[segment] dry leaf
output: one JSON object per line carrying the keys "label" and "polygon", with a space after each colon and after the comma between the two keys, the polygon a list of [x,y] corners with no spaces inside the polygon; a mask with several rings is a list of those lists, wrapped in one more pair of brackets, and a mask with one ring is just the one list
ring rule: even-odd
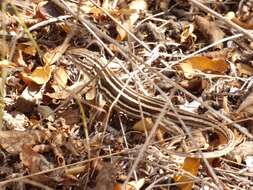
{"label": "dry leaf", "polygon": [[107,190],[111,189],[113,190],[116,183],[116,170],[112,163],[103,162],[99,161],[101,162],[96,162],[96,169],[98,172],[98,174],[96,178],[96,188],[95,186],[94,190]]}
{"label": "dry leaf", "polygon": [[61,144],[64,144],[62,143],[60,143],[59,146],[54,143],[51,143],[51,147],[53,150],[57,163],[58,166],[62,166],[66,164],[65,157],[64,159],[63,153],[60,147]]}
{"label": "dry leaf", "polygon": [[[198,172],[200,165],[200,159],[192,158],[186,158],[184,161],[182,168],[185,171],[193,175],[194,176],[196,176]],[[193,182],[190,182],[193,180],[189,175],[185,174],[183,175],[176,175],[174,178],[175,182],[180,183],[184,183],[177,186],[181,187],[180,188],[180,190],[192,190],[193,184],[194,186]],[[189,183],[185,183],[188,182],[189,180]]]}
{"label": "dry leaf", "polygon": [[[54,166],[53,164],[48,161],[47,160],[43,155],[36,152],[30,146],[26,144],[25,143],[22,147],[22,150],[20,154],[20,160],[22,161],[23,165],[27,167],[28,168],[30,173],[36,173],[38,172],[52,169]],[[37,181],[41,183],[47,184],[47,185],[51,186],[55,185],[54,180],[53,178],[48,176],[48,174],[43,174],[39,175],[36,175],[31,177],[32,180]],[[57,176],[58,178],[59,180],[59,176]]]}
{"label": "dry leaf", "polygon": [[[213,43],[218,41],[224,38],[224,32],[214,23],[216,22],[212,22],[203,17],[199,16],[195,16],[195,23],[197,26],[197,27],[202,33],[210,43]],[[220,44],[216,45],[217,48],[222,49],[223,45],[224,44]]]}
{"label": "dry leaf", "polygon": [[28,87],[26,87],[23,91],[21,95],[19,96],[15,105],[16,106],[16,110],[23,113],[28,113],[32,112],[37,102],[39,102],[42,98],[42,93],[41,89],[35,89]]}
{"label": "dry leaf", "polygon": [[243,28],[249,30],[253,30],[253,23],[248,22],[250,23],[248,23],[240,21],[239,19],[235,17],[236,18],[232,18],[232,21]]}
{"label": "dry leaf", "polygon": [[54,121],[55,117],[55,115],[54,110],[49,107],[50,106],[39,105],[37,106],[37,110],[38,114],[42,117],[40,118],[47,119],[49,121]]}
{"label": "dry leaf", "polygon": [[4,127],[10,130],[25,130],[27,125],[28,125],[29,119],[25,116],[27,115],[18,112],[14,112],[10,114],[10,113],[4,111],[3,120],[5,123]]}
{"label": "dry leaf", "polygon": [[253,151],[252,146],[253,148],[253,142],[251,141],[246,141],[242,143],[237,146],[231,151],[230,155],[231,155],[233,159],[237,161],[237,163],[241,164],[243,160],[244,162],[245,160],[245,158],[250,155],[253,155]]}
{"label": "dry leaf", "polygon": [[159,0],[159,8],[164,11],[167,11],[169,7],[170,1],[171,0]]}
{"label": "dry leaf", "polygon": [[7,60],[3,59],[4,60],[0,60],[0,68],[15,68],[18,66],[16,64]]}
{"label": "dry leaf", "polygon": [[45,53],[43,57],[43,61],[45,65],[50,65],[54,63],[60,58],[67,48],[68,48],[69,44],[65,44],[61,45],[52,50],[49,51]]}
{"label": "dry leaf", "polygon": [[[84,13],[93,13],[96,12],[92,9],[98,9],[91,3],[93,2],[88,1],[84,1],[80,4],[80,8],[83,12]],[[101,11],[99,8],[100,11],[98,12],[102,12]]]}
{"label": "dry leaf", "polygon": [[[143,118],[143,119],[134,124],[133,129],[137,131],[148,133],[152,128],[154,125],[154,124],[151,118]],[[158,128],[156,132],[156,136],[159,141],[164,141],[164,138],[163,138],[165,131],[159,128]]]}
{"label": "dry leaf", "polygon": [[180,82],[180,85],[184,88],[188,90],[190,92],[194,94],[201,94],[203,91],[207,86],[208,85],[206,80],[201,79],[203,78],[197,77],[195,77],[189,80],[184,80]]}
{"label": "dry leaf", "polygon": [[61,9],[58,8],[53,2],[49,1],[43,1],[39,3],[38,4],[36,8],[36,17],[44,19],[49,19],[53,17],[59,17],[62,13]]}
{"label": "dry leaf", "polygon": [[198,71],[209,73],[223,74],[224,73],[228,70],[228,64],[223,60],[213,60],[207,57],[203,56],[195,56],[197,57],[192,57],[188,59],[183,62],[179,63],[179,67],[184,73],[184,75],[188,78],[192,78],[193,75]]}
{"label": "dry leaf", "polygon": [[147,131],[146,132],[150,131],[154,124],[151,118],[143,118],[145,119],[141,120],[134,124],[133,129],[137,131],[143,132]]}
{"label": "dry leaf", "polygon": [[60,91],[53,93],[47,93],[45,94],[51,98],[56,99],[65,99],[72,95],[75,95],[76,93],[77,92],[81,94],[85,93],[91,88],[89,87],[83,87],[88,83],[85,81],[78,81],[80,82],[75,82],[72,86],[68,86],[64,89]]}
{"label": "dry leaf", "polygon": [[137,181],[132,181],[128,183],[126,189],[129,190],[140,190],[143,185],[144,185],[145,181],[145,180],[146,179],[142,178]]}
{"label": "dry leaf", "polygon": [[181,40],[180,38],[181,43],[183,43],[189,40],[190,41],[195,41],[197,37],[196,36],[193,32],[194,30],[194,26],[193,24],[189,24],[189,25],[185,27],[183,32],[182,32],[180,36]]}
{"label": "dry leaf", "polygon": [[[0,38],[0,50],[1,48],[0,55],[2,57],[6,57],[6,55],[8,55],[10,51],[10,49],[8,45],[9,42],[5,40],[2,38]],[[4,18],[3,17],[3,15],[0,15],[0,17]]]}
{"label": "dry leaf", "polygon": [[66,88],[68,79],[68,74],[66,70],[65,71],[64,67],[60,66],[61,67],[58,67],[55,71],[53,80],[52,85],[51,85],[55,92],[60,92],[62,90]]}
{"label": "dry leaf", "polygon": [[17,50],[17,52],[15,54],[14,59],[13,59],[15,63],[18,63],[16,64],[22,67],[25,69],[27,69],[28,68],[26,62],[25,62],[23,57],[22,50]]}
{"label": "dry leaf", "polygon": [[[123,190],[140,190],[143,186],[145,182],[145,180],[146,179],[142,178],[137,181],[132,181],[127,184],[125,189]],[[123,188],[124,187],[120,184],[118,183],[114,186],[114,190],[122,190]]]}
{"label": "dry leaf", "polygon": [[147,10],[148,6],[147,1],[145,0],[133,0],[129,5],[129,9],[132,10],[136,10],[136,13],[131,14],[129,19],[132,24],[133,24],[138,20],[140,11],[142,11]]}
{"label": "dry leaf", "polygon": [[[126,28],[130,30],[131,30],[132,27],[139,18],[139,15],[141,11],[147,10],[148,6],[147,2],[144,0],[133,0],[129,5],[129,9],[134,11],[135,12],[131,13],[128,19],[123,21],[122,25]],[[119,35],[117,36],[117,40],[121,41],[125,39],[127,37],[127,33],[126,32],[121,26],[118,25],[117,24],[116,29]]]}
{"label": "dry leaf", "polygon": [[252,110],[253,106],[252,108],[253,104],[253,92],[251,92],[244,100],[240,105],[238,109],[237,108],[236,113],[245,112],[250,112],[248,113],[253,114]]}
{"label": "dry leaf", "polygon": [[58,117],[56,118],[61,118],[65,119],[65,124],[68,125],[73,125],[80,122],[80,116],[81,116],[79,108],[71,107],[69,107],[69,108],[61,112],[57,112],[56,116]]}
{"label": "dry leaf", "polygon": [[48,82],[51,76],[51,67],[50,65],[46,65],[42,67],[38,67],[31,73],[33,74],[29,75],[26,73],[25,72],[21,73],[23,81],[27,83],[28,84],[30,84],[30,82],[33,82],[39,85],[42,85]]}
{"label": "dry leaf", "polygon": [[36,130],[30,131],[17,131],[11,130],[13,131],[0,131],[0,144],[3,149],[12,154],[18,154],[21,150],[23,145],[25,144],[33,146],[34,145],[40,143],[45,140],[47,139],[47,137],[45,133],[41,131]]}
{"label": "dry leaf", "polygon": [[236,65],[240,76],[245,75],[252,76],[253,74],[253,67],[250,67],[252,66],[245,64],[239,63]]}
{"label": "dry leaf", "polygon": [[94,87],[90,89],[85,95],[86,100],[90,101],[95,99],[96,95],[96,88]]}
{"label": "dry leaf", "polygon": [[229,13],[228,11],[224,17],[225,18],[228,20],[233,20],[231,19],[235,18],[235,13],[233,11],[229,11]]}
{"label": "dry leaf", "polygon": [[31,43],[33,42],[27,42],[23,43],[19,43],[17,46],[17,50],[21,50],[23,52],[28,55],[35,56],[37,52],[36,47],[33,47],[35,46]]}
{"label": "dry leaf", "polygon": [[[116,39],[119,41],[123,41],[127,36],[127,32],[120,26],[118,25],[117,24],[116,29],[118,33],[118,35]],[[122,24],[125,28],[130,29],[132,25],[129,20],[125,20],[127,21],[123,21],[125,22]]]}
{"label": "dry leaf", "polygon": [[51,169],[53,168],[53,165],[47,161],[45,157],[42,155],[34,151],[31,147],[31,146],[25,144],[22,146],[22,150],[20,154],[20,158],[23,164],[28,168],[31,173],[35,173],[41,171]]}

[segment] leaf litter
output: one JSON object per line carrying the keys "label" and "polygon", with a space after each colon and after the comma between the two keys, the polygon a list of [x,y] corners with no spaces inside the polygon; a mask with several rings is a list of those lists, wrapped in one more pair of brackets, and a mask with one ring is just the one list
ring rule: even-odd
{"label": "leaf litter", "polygon": [[[0,183],[3,188],[10,189],[86,189],[90,190],[119,189],[135,190],[150,189],[160,190],[169,189],[251,189],[253,185],[251,181],[252,171],[252,139],[233,128],[232,124],[239,124],[252,135],[252,77],[253,71],[251,34],[253,13],[251,0],[210,2],[191,0],[147,1],[143,0],[119,1],[88,1],[33,0],[17,1],[2,0],[0,6],[1,68],[0,93],[1,97],[0,132]],[[218,150],[227,143],[226,137],[211,129],[197,129],[193,127],[189,129],[192,138],[184,131],[176,135],[170,132],[179,125],[169,121],[166,125],[160,125],[142,155],[138,158],[156,122],[153,117],[132,118],[126,113],[120,113],[111,108],[102,95],[98,86],[100,76],[93,77],[94,69],[85,70],[75,63],[65,54],[68,48],[84,48],[94,52],[98,52],[102,59],[109,62],[108,66],[114,75],[124,83],[129,82],[127,86],[139,94],[159,99],[164,99],[164,94],[171,99],[171,103],[176,107],[206,117],[214,118],[222,126],[228,125],[235,135],[235,148],[228,154],[208,161],[209,165],[202,159],[175,156],[173,152],[192,152],[200,150],[204,152]],[[139,63],[135,66],[121,54],[118,44],[135,56]],[[231,120],[230,124],[215,115],[210,108],[214,109]],[[156,73],[159,73],[180,85],[181,90]],[[91,22],[92,26],[84,22],[82,18]],[[249,30],[246,36],[241,35],[245,30]],[[195,95],[196,99],[189,96],[187,92]],[[140,112],[146,112],[139,104]],[[129,80],[129,74],[135,77]],[[202,101],[210,107],[203,106]]]}

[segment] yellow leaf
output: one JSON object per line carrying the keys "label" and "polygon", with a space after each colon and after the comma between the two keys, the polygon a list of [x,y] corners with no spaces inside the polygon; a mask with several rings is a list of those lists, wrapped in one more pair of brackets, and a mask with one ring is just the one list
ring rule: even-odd
{"label": "yellow leaf", "polygon": [[[145,182],[145,180],[146,179],[142,178],[137,181],[132,181],[127,184],[126,185],[125,189],[123,190],[140,190],[143,186]],[[123,186],[121,184],[117,183],[114,187],[114,190],[119,190],[123,189]]]}
{"label": "yellow leaf", "polygon": [[[117,25],[116,27],[117,33],[118,31],[117,41],[122,41],[127,37],[127,33],[121,26]],[[129,20],[127,20],[122,24],[125,28],[130,29],[132,25]]]}
{"label": "yellow leaf", "polygon": [[141,120],[134,124],[133,129],[137,131],[144,132],[150,131],[154,124],[153,123],[152,119],[150,118],[143,118],[145,119]]}
{"label": "yellow leaf", "polygon": [[203,56],[195,56],[197,57],[192,57],[179,64],[179,68],[183,71],[186,77],[189,78],[193,75],[197,73],[195,72],[198,71],[209,73],[221,74],[225,73],[228,69],[228,64],[223,60],[213,60],[207,57]]}
{"label": "yellow leaf", "polygon": [[54,80],[52,84],[52,88],[56,91],[54,92],[58,92],[63,89],[67,87],[66,86],[68,79],[68,74],[64,68],[65,67],[61,67],[57,68],[54,74]]}
{"label": "yellow leaf", "polygon": [[39,85],[41,85],[47,83],[51,76],[51,67],[48,65],[47,65],[43,67],[38,67],[33,71],[31,75],[29,75],[26,73],[22,73],[22,77],[24,81],[30,83],[28,82],[32,82],[31,81]]}
{"label": "yellow leaf", "polygon": [[21,43],[17,45],[17,50],[21,50],[23,52],[28,55],[35,56],[37,52],[36,47],[31,43],[33,42],[23,42],[25,43]]}
{"label": "yellow leaf", "polygon": [[[154,124],[151,118],[145,118],[141,120],[134,124],[133,129],[137,131],[148,133],[150,131]],[[156,136],[159,141],[163,142],[164,140],[163,136],[164,136],[165,131],[159,128],[158,128],[156,132]]]}
{"label": "yellow leaf", "polygon": [[[186,158],[184,161],[182,168],[185,171],[193,175],[194,176],[196,176],[198,172],[200,165],[200,159],[192,158]],[[191,190],[193,185],[192,180],[192,178],[186,174],[182,175],[177,175],[174,177],[174,181],[178,183],[184,183],[179,185],[177,186],[179,186],[181,190]],[[190,183],[185,183],[188,182]]]}

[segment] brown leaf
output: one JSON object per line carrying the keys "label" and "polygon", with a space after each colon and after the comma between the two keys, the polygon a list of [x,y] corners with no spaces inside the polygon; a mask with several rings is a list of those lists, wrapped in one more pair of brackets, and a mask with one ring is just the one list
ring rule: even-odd
{"label": "brown leaf", "polygon": [[48,120],[49,121],[54,121],[55,117],[55,114],[52,108],[48,106],[42,105],[38,105],[37,107],[37,111],[41,118],[44,118]]}
{"label": "brown leaf", "polygon": [[236,113],[245,112],[249,112],[251,116],[252,113],[253,115],[253,92],[251,92],[243,101],[240,105],[238,109],[237,108]]}
{"label": "brown leaf", "polygon": [[237,66],[238,71],[240,75],[240,76],[245,75],[252,76],[253,74],[253,67],[252,67],[249,65],[241,63],[239,63],[235,66]]}
{"label": "brown leaf", "polygon": [[85,84],[88,84],[84,81],[78,81],[80,82],[75,82],[72,86],[68,86],[64,89],[60,91],[53,93],[47,93],[45,94],[51,98],[56,99],[65,99],[69,97],[70,96],[75,94],[75,92],[79,92],[80,93],[79,89],[80,90],[82,90],[81,94],[82,93],[86,93],[90,88],[91,87],[84,87]]}
{"label": "brown leaf", "polygon": [[61,9],[58,8],[53,2],[49,1],[43,1],[39,3],[38,4],[36,8],[36,17],[44,19],[48,19],[53,17],[57,17],[61,15],[62,13]]}
{"label": "brown leaf", "polygon": [[96,178],[96,188],[95,186],[94,190],[107,190],[111,189],[113,190],[116,183],[116,171],[114,167],[111,163],[102,162],[98,162],[97,164],[96,162],[96,169],[98,172],[98,174]]}
{"label": "brown leaf", "polygon": [[248,30],[252,30],[253,28],[253,23],[248,22],[250,23],[240,21],[239,19],[235,17],[236,18],[232,18],[232,21],[243,28]]}
{"label": "brown leaf", "polygon": [[31,173],[35,173],[41,171],[51,169],[53,168],[53,165],[47,161],[45,157],[42,155],[36,152],[28,145],[24,144],[23,146],[22,144],[22,150],[20,154],[20,158],[23,164],[28,168]]}
{"label": "brown leaf", "polygon": [[[26,63],[23,57],[22,50],[17,50],[15,54],[14,59],[13,59],[16,64],[17,62],[17,65],[23,67],[25,71],[27,68],[28,68]],[[29,69],[28,70],[29,72]]]}
{"label": "brown leaf", "polygon": [[[194,176],[196,176],[198,172],[200,165],[200,159],[192,158],[186,158],[184,161],[182,168],[184,171],[188,172]],[[191,190],[194,184],[195,183],[191,182],[192,180],[192,179],[189,175],[186,174],[182,175],[176,175],[174,178],[175,182],[182,183],[184,184],[177,185],[179,186],[181,190]]]}
{"label": "brown leaf", "polygon": [[145,119],[141,120],[134,124],[133,129],[137,131],[143,132],[147,131],[146,132],[150,131],[154,124],[151,118],[143,118]]}
{"label": "brown leaf", "polygon": [[[0,40],[0,50],[1,48],[0,55],[1,57],[5,57],[9,54],[10,50],[9,45],[8,47],[8,42],[2,38]],[[0,14],[0,18],[1,16],[3,19],[3,15]]]}
{"label": "brown leaf", "polygon": [[203,92],[203,91],[207,86],[208,85],[206,80],[201,79],[203,78],[197,77],[189,80],[184,80],[180,82],[180,85],[189,91],[194,94],[199,94]]}
{"label": "brown leaf", "polygon": [[57,111],[57,118],[64,118],[66,123],[66,125],[73,125],[79,122],[80,122],[80,112],[79,108],[71,107],[69,107],[69,108],[63,111],[58,113]]}
{"label": "brown leaf", "polygon": [[189,150],[206,149],[210,146],[207,143],[206,139],[204,135],[201,130],[197,130],[193,132],[192,133],[193,140],[191,139],[187,139],[186,141],[186,145],[188,146],[184,147],[188,151]]}
{"label": "brown leaf", "polygon": [[[22,146],[22,150],[20,154],[20,160],[22,161],[23,165],[27,167],[28,168],[30,173],[39,173],[37,172],[48,170],[53,168],[55,166],[49,162],[47,160],[44,156],[34,151],[31,147],[31,146],[25,144]],[[53,178],[52,177],[48,177],[48,173],[46,174],[36,175],[30,178],[32,179],[32,180],[52,186],[55,185],[55,182]],[[59,178],[59,174],[57,177]]]}
{"label": "brown leaf", "polygon": [[17,50],[21,50],[23,52],[28,55],[35,56],[37,52],[36,47],[34,47],[34,45],[30,42],[26,42],[24,43],[19,43],[17,46]]}
{"label": "brown leaf", "polygon": [[51,146],[53,150],[56,160],[58,164],[58,166],[64,166],[66,162],[64,157],[63,154],[63,153],[59,146],[53,143],[52,142]]}
{"label": "brown leaf", "polygon": [[185,76],[188,78],[192,78],[192,74],[193,76],[196,72],[194,71],[199,71],[209,73],[223,74],[224,73],[228,70],[228,64],[223,60],[213,60],[207,57],[203,56],[195,56],[197,57],[192,57],[184,61],[179,64],[179,68],[183,71]]}
{"label": "brown leaf", "polygon": [[27,113],[32,112],[36,104],[36,102],[39,102],[42,98],[42,94],[41,90],[36,88],[26,87],[23,91],[22,93],[18,98],[15,105],[16,106],[16,110],[23,113]]}
{"label": "brown leaf", "polygon": [[56,48],[45,53],[43,57],[43,61],[45,65],[51,65],[57,61],[62,55],[68,47],[70,45],[68,44],[64,44],[63,42],[63,44],[57,47]]}
{"label": "brown leaf", "polygon": [[[224,33],[215,23],[215,22],[210,21],[203,17],[197,15],[196,17],[195,15],[195,23],[197,26],[197,27],[202,33],[210,43],[213,43],[218,41],[224,38]],[[222,49],[223,45],[221,44],[216,45],[217,48]]]}
{"label": "brown leaf", "polygon": [[[154,124],[151,118],[143,118],[143,119],[135,123],[133,127],[134,130],[142,132],[149,133],[149,132],[152,128],[154,125]],[[158,128],[156,132],[156,136],[158,140],[163,142],[164,140],[163,136],[164,136],[165,131],[159,128]]]}
{"label": "brown leaf", "polygon": [[24,144],[31,145],[31,146],[41,142],[47,139],[47,137],[45,133],[41,131],[33,130],[35,131],[17,131],[11,130],[13,131],[0,131],[0,143],[1,147],[5,149],[8,152],[12,154],[16,154],[20,152],[22,149],[22,147]]}
{"label": "brown leaf", "polygon": [[92,87],[85,95],[86,100],[90,101],[95,99],[96,97],[96,88],[94,87]]}

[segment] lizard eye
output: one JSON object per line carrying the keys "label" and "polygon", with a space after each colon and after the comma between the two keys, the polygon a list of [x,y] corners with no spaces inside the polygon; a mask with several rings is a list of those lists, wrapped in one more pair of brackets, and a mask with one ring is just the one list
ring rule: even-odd
{"label": "lizard eye", "polygon": [[84,60],[84,56],[79,56],[79,60],[83,61]]}

